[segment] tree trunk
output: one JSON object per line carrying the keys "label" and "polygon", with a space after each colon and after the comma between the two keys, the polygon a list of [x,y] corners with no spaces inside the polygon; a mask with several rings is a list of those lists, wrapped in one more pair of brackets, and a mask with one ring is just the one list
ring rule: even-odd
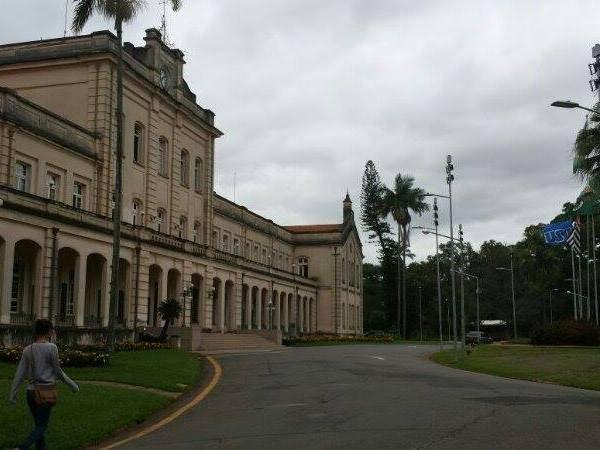
{"label": "tree trunk", "polygon": [[[116,142],[115,181],[114,195],[113,224],[113,245],[109,313],[108,342],[110,352],[114,351],[115,337],[115,313],[118,300],[119,284],[119,276],[121,220],[122,212],[122,171],[123,149],[122,131],[123,125],[123,66],[122,43],[122,19],[118,16],[115,23],[118,43],[117,56],[118,60],[117,75]],[[117,4],[117,11],[120,11],[121,0]]]}
{"label": "tree trunk", "polygon": [[161,331],[160,337],[161,341],[165,341],[167,336],[168,327],[169,327],[170,320],[165,320],[165,323],[162,328]]}

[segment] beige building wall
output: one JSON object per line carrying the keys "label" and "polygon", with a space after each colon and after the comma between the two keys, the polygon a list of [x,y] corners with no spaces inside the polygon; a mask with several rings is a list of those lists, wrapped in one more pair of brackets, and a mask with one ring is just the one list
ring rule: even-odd
{"label": "beige building wall", "polygon": [[[182,324],[226,331],[270,327],[287,331],[353,333],[362,332],[361,286],[349,284],[349,275],[363,259],[349,201],[344,202],[344,223],[313,228],[283,227],[213,193],[215,141],[222,133],[214,126],[214,113],[198,106],[183,77],[183,53],[166,47],[155,29],[146,32],[146,47],[125,46],[126,73],[124,79],[123,235],[118,318],[124,328],[158,324],[157,303],[166,298],[177,298],[185,304]],[[115,120],[116,101],[114,37],[108,31],[80,37],[0,46],[0,87],[0,128],[0,255],[2,274],[0,281],[0,326],[23,324],[35,317],[56,316],[61,325],[84,329],[107,326],[111,249],[111,217],[116,145]],[[171,77],[161,86],[160,75],[165,68]],[[352,264],[342,267],[342,258]]]}

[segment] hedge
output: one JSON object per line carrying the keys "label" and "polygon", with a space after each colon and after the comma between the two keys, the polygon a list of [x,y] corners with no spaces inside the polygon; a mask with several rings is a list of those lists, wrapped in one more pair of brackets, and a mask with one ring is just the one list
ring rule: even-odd
{"label": "hedge", "polygon": [[[104,351],[84,351],[73,349],[64,348],[59,353],[59,360],[62,367],[106,367],[109,363],[110,355]],[[23,351],[23,347],[0,347],[0,361],[12,363],[19,363]]]}
{"label": "hedge", "polygon": [[531,343],[535,345],[571,345],[594,346],[600,345],[600,330],[587,321],[562,320],[552,324],[533,333]]}
{"label": "hedge", "polygon": [[318,343],[363,343],[394,343],[394,337],[390,335],[374,336],[334,335],[318,334],[316,335],[310,335],[294,337],[288,337],[283,339],[283,344],[289,346]]}

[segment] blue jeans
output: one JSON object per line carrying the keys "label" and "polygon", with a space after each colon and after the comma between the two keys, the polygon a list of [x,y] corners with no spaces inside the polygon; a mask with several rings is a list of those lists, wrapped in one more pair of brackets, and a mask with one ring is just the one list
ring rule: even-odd
{"label": "blue jeans", "polygon": [[27,402],[32,415],[34,419],[35,427],[26,440],[17,448],[22,449],[29,449],[29,447],[35,443],[37,450],[44,450],[46,447],[45,439],[44,435],[48,426],[51,411],[51,407],[37,405],[35,401],[35,393],[31,390],[27,390]]}

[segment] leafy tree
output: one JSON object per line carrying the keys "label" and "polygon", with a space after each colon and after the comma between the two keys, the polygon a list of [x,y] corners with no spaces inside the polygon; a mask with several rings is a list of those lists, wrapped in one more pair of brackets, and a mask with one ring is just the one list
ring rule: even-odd
{"label": "leafy tree", "polygon": [[[594,180],[593,184],[598,184],[594,181],[599,179],[600,171],[600,115],[592,113],[586,121],[583,127],[577,135],[574,146],[573,172],[578,175],[583,179],[588,181]],[[600,108],[600,102],[596,104],[594,109]]]}
{"label": "leafy tree", "polygon": [[406,252],[409,241],[409,234],[411,219],[411,211],[419,215],[428,210],[429,206],[425,201],[425,191],[420,188],[414,187],[414,178],[409,176],[405,176],[398,174],[395,179],[393,189],[385,188],[383,195],[383,202],[380,214],[383,219],[391,215],[397,225],[398,229],[397,241],[398,255],[402,252],[402,264],[398,263],[398,278],[402,280],[398,287],[398,297],[399,301],[397,307],[397,325],[400,329],[400,320],[402,317],[402,331],[403,337],[406,337],[406,308]]}
{"label": "leafy tree", "polygon": [[382,183],[378,172],[373,161],[369,160],[366,164],[364,173],[362,178],[361,203],[361,212],[360,219],[363,230],[369,233],[368,236],[370,240],[376,240],[379,244],[379,250],[381,256],[390,248],[390,240],[388,237],[391,231],[389,224],[386,220],[381,217],[381,212],[383,208],[383,196],[385,192],[385,187]]}
{"label": "leafy tree", "polygon": [[165,322],[161,331],[160,337],[163,342],[166,338],[169,325],[175,320],[179,319],[182,311],[182,307],[180,303],[175,299],[168,299],[161,302],[158,307],[158,312],[164,321]]}
{"label": "leafy tree", "polygon": [[[80,33],[93,15],[98,14],[114,21],[118,44],[117,49],[117,95],[116,118],[116,158],[113,221],[113,254],[111,276],[108,341],[110,350],[114,350],[115,335],[114,331],[116,306],[118,301],[118,294],[120,251],[120,230],[122,214],[122,172],[123,150],[123,73],[124,69],[123,56],[123,42],[122,33],[123,23],[129,22],[141,11],[145,4],[144,0],[74,0],[75,6],[71,29],[76,33]],[[172,10],[178,10],[181,6],[181,0],[171,0]]]}

